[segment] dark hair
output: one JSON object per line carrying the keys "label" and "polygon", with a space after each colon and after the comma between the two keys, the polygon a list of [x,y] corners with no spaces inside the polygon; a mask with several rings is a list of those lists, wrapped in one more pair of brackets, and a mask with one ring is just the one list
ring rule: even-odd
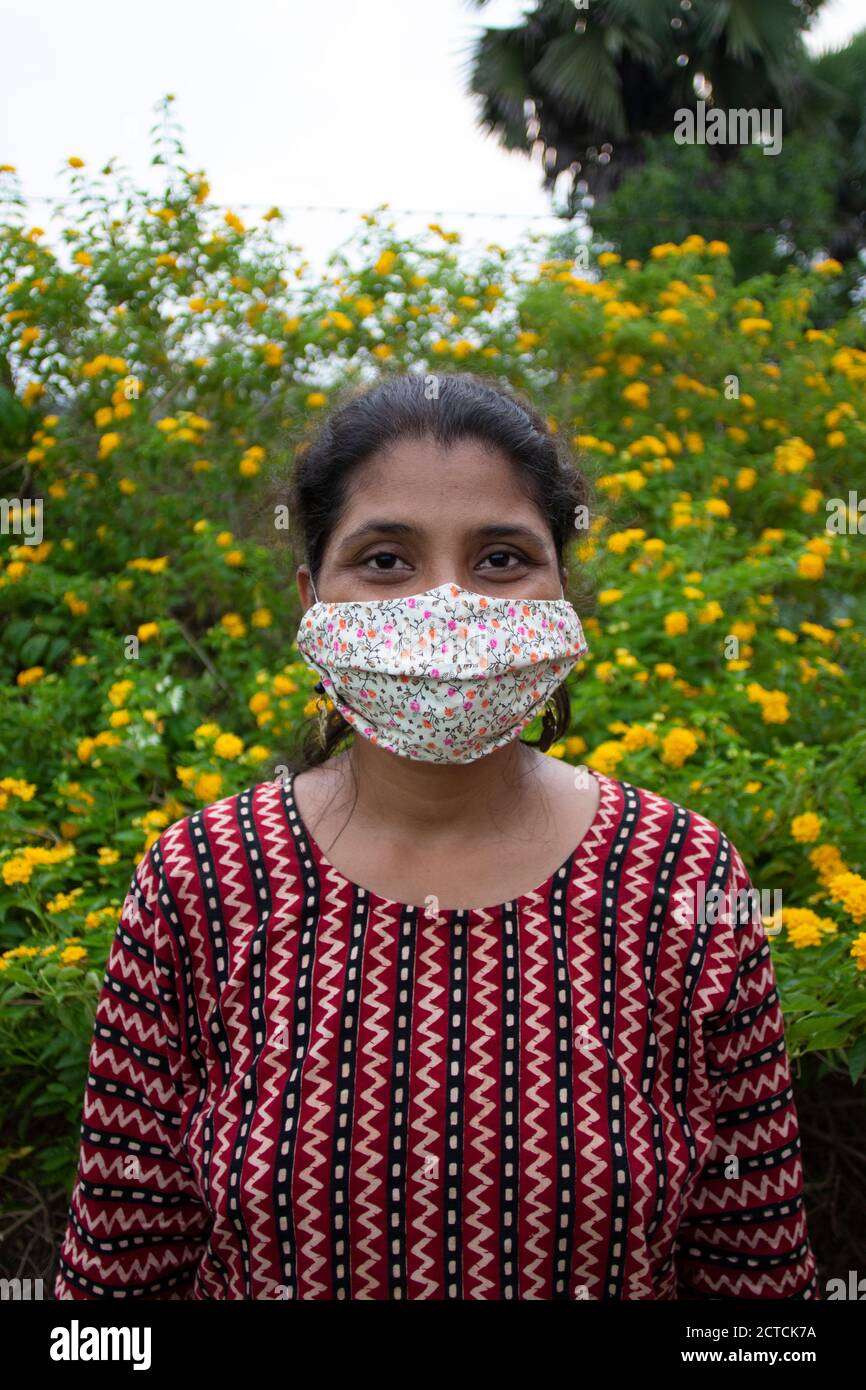
{"label": "dark hair", "polygon": [[[533,405],[514,389],[467,372],[447,372],[425,375],[407,372],[393,375],[372,386],[344,388],[312,439],[299,445],[287,495],[284,479],[274,482],[273,501],[288,506],[290,531],[296,552],[309,566],[314,582],[318,577],[327,543],[346,505],[351,478],[358,466],[378,451],[401,440],[429,437],[445,449],[470,437],[502,452],[517,464],[528,492],[548,523],[553,536],[561,572],[565,570],[563,555],[567,542],[574,537],[576,508],[584,508],[588,520],[592,498],[591,483]],[[354,732],[337,709],[330,709],[321,738],[316,721],[305,729],[300,755],[287,761],[298,772],[322,763]],[[544,712],[541,734],[535,746],[545,752],[570,726],[570,701],[563,683]],[[582,576],[577,588],[569,582],[569,596],[586,610],[593,605],[591,593]]]}

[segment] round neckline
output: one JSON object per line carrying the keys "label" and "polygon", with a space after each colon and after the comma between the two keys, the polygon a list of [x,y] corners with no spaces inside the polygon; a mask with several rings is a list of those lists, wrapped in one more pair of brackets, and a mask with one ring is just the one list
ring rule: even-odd
{"label": "round neckline", "polygon": [[[597,782],[599,793],[598,801],[593,817],[576,846],[570,851],[563,863],[551,872],[539,885],[512,898],[495,902],[486,906],[442,908],[437,912],[439,916],[454,914],[466,916],[494,913],[503,906],[520,904],[548,890],[556,878],[565,873],[571,864],[571,878],[574,870],[574,862],[584,850],[597,828],[606,808],[606,800],[610,779],[591,768],[586,768]],[[299,809],[294,793],[294,783],[298,772],[293,772],[282,782],[287,808],[293,814],[297,827],[319,866],[329,870],[376,902],[406,912],[424,910],[424,905],[410,904],[389,898],[349,878],[329,860],[310,831]]]}

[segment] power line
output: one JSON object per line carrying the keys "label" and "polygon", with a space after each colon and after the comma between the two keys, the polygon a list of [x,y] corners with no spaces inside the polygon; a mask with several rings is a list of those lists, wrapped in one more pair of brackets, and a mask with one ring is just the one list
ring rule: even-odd
{"label": "power line", "polygon": [[[269,209],[276,206],[281,213],[315,212],[342,215],[370,216],[377,213],[387,215],[481,218],[555,222],[561,226],[588,225],[592,209],[570,215],[553,212],[547,214],[458,209],[385,207],[378,208],[325,205],[282,205],[271,202],[251,203],[247,202],[225,203],[209,202],[207,206],[218,211]],[[723,217],[713,212],[710,219],[713,225],[781,234],[779,230],[766,220],[746,219]],[[678,220],[683,214],[671,213],[645,213],[632,217],[617,217],[617,222],[623,225],[662,224]],[[22,198],[23,203],[70,204],[79,202],[74,195],[28,195]],[[783,231],[796,231],[801,224],[786,216]],[[7,200],[0,198],[0,206]]]}
{"label": "power line", "polygon": [[[245,202],[229,203],[209,203],[208,206],[220,210],[252,210],[277,206],[281,212],[319,212],[337,214],[371,215],[375,212],[384,214],[450,216],[529,220],[562,221],[562,217],[553,211],[549,214],[437,208],[406,208],[389,206],[381,208],[317,205],[276,205],[272,202],[251,203]],[[76,202],[75,196],[43,195],[27,195],[24,199],[25,203],[37,202],[51,204],[60,204]]]}

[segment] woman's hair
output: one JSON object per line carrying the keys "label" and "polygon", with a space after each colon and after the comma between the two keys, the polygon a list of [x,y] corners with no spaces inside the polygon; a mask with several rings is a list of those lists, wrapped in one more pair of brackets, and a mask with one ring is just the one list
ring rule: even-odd
{"label": "woman's hair", "polygon": [[[288,507],[290,532],[296,552],[309,566],[314,582],[318,579],[327,543],[343,512],[357,468],[375,453],[402,440],[429,438],[446,449],[470,438],[503,453],[517,466],[527,492],[545,518],[552,534],[561,571],[571,599],[588,611],[593,597],[582,575],[577,590],[565,572],[564,549],[575,536],[577,509],[582,508],[582,527],[588,524],[592,498],[591,483],[533,405],[514,389],[467,372],[446,372],[428,375],[401,372],[371,386],[345,388],[312,439],[299,445],[287,495],[285,481],[275,482],[274,501]],[[336,708],[329,710],[322,739],[316,719],[302,731],[302,747],[286,764],[297,773],[324,762],[354,732]],[[570,726],[570,703],[564,683],[558,688],[544,714],[541,734],[535,746],[545,752]]]}

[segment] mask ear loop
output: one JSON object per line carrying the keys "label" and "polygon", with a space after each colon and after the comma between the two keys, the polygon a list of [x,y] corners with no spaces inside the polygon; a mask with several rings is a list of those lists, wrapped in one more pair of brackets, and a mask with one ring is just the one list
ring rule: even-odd
{"label": "mask ear loop", "polygon": [[[548,747],[552,744],[556,727],[557,713],[555,705],[552,699],[545,705],[542,716],[542,742],[547,737]],[[563,585],[561,581],[561,592],[560,599],[565,600],[566,598]]]}
{"label": "mask ear loop", "polygon": [[[329,710],[325,697],[325,688],[320,678],[314,688],[317,697],[317,716],[319,740],[323,749],[326,745]],[[311,573],[310,580],[315,602],[321,602],[316,591],[315,584]]]}

